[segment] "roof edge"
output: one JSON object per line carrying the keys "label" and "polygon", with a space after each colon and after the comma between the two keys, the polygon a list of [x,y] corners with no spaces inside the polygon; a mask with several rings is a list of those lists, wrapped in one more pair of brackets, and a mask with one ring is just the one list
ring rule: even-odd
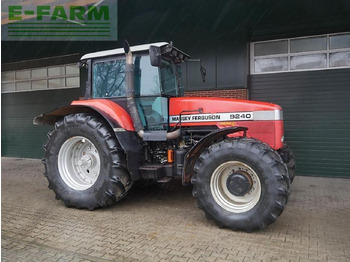
{"label": "roof edge", "polygon": [[[104,57],[114,55],[124,54],[124,49],[122,48],[116,48],[118,49],[114,49],[96,52],[85,54],[85,55],[81,57],[81,60]],[[150,46],[155,46],[160,47],[168,44],[170,43],[164,42],[157,42],[155,43],[145,44],[141,45],[131,46],[130,48],[132,52],[137,52],[144,51],[148,50]]]}

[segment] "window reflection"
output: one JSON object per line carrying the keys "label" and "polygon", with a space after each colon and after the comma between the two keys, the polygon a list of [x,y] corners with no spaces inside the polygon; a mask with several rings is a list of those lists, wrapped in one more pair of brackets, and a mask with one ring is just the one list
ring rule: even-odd
{"label": "window reflection", "polygon": [[338,53],[334,53],[330,54],[330,67],[337,67],[346,66],[350,66],[350,52],[340,52]]}
{"label": "window reflection", "polygon": [[161,83],[164,94],[167,95],[176,96],[177,94],[177,90],[176,81],[175,76],[176,78],[176,72],[175,74],[173,64],[170,63],[166,61],[162,61],[163,66],[160,69],[161,79]]}
{"label": "window reflection", "polygon": [[330,49],[337,49],[346,48],[350,48],[350,34],[344,34],[340,35],[335,35],[330,37]]}
{"label": "window reflection", "polygon": [[2,87],[1,92],[17,92],[37,90],[53,89],[64,88],[70,88],[79,87],[80,83],[79,78],[80,71],[77,64],[68,64],[66,65],[60,65],[47,67],[33,68],[3,72],[2,73],[1,83]]}
{"label": "window reflection", "polygon": [[[125,59],[115,59],[113,60],[98,62],[94,63],[93,70],[93,97],[97,98],[116,97],[126,97],[125,66]],[[134,60],[134,74],[135,96],[156,96],[160,95],[160,88],[158,68],[150,66],[149,56],[136,56]]]}
{"label": "window reflection", "polygon": [[291,57],[291,70],[303,69],[322,68],[326,67],[326,54],[316,54],[312,55],[298,56]]}
{"label": "window reflection", "polygon": [[284,41],[274,41],[262,43],[256,43],[254,46],[255,57],[256,56],[272,55],[277,54],[283,54],[288,52],[288,41],[286,40],[282,40]]}
{"label": "window reflection", "polygon": [[135,93],[136,95],[147,96],[151,96],[160,95],[160,90],[159,77],[158,68],[156,67],[150,66],[150,60],[149,56],[139,56],[135,57]]}
{"label": "window reflection", "polygon": [[311,37],[307,38],[297,39],[292,39],[290,42],[290,49],[291,53],[300,52],[314,51],[321,50],[326,50],[327,48],[327,37]]}
{"label": "window reflection", "polygon": [[117,59],[119,60],[114,60],[99,62],[95,63],[93,67],[93,97],[98,98],[112,97],[125,96],[125,59]]}
{"label": "window reflection", "polygon": [[265,59],[256,59],[255,62],[255,71],[256,73],[260,72],[264,72],[281,71],[287,70],[288,66],[288,63],[287,58],[269,58]]}
{"label": "window reflection", "polygon": [[251,43],[251,55],[250,60],[251,64],[250,69],[252,74],[255,74],[271,72],[282,72],[325,69],[332,68],[332,69],[350,67],[350,32],[345,33],[324,35],[320,36],[313,36],[298,38],[292,38]]}

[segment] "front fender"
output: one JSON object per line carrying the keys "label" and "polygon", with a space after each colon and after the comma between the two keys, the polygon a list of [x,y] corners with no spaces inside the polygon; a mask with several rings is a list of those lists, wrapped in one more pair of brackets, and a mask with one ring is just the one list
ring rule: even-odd
{"label": "front fender", "polygon": [[212,142],[218,139],[219,138],[224,137],[230,134],[238,132],[244,132],[244,136],[246,136],[246,131],[249,129],[245,127],[227,127],[229,128],[225,128],[214,131],[209,134],[201,139],[201,140],[190,149],[185,156],[184,162],[184,166],[182,176],[182,183],[185,185],[190,184],[194,166],[198,158],[203,151],[212,144]]}

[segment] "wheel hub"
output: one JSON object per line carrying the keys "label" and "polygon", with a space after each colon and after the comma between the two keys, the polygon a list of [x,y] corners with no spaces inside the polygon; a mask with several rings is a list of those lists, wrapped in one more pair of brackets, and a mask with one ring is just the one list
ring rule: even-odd
{"label": "wheel hub", "polygon": [[82,167],[82,168],[86,168],[86,169],[91,167],[92,165],[92,157],[89,155],[85,155],[78,161],[78,165]]}
{"label": "wheel hub", "polygon": [[226,185],[229,192],[234,195],[237,196],[243,196],[249,192],[252,188],[252,183],[251,178],[248,174],[240,173],[232,173],[227,179]]}
{"label": "wheel hub", "polygon": [[216,203],[229,212],[238,213],[246,212],[252,209],[259,201],[261,194],[261,185],[259,177],[252,167],[240,161],[227,161],[218,166],[214,171],[211,177],[210,184],[211,193]]}
{"label": "wheel hub", "polygon": [[100,171],[100,157],[98,152],[94,144],[88,139],[82,136],[75,136],[66,140],[61,147],[58,156],[58,167],[60,175],[63,181],[71,188],[79,191],[89,189],[97,181]]}

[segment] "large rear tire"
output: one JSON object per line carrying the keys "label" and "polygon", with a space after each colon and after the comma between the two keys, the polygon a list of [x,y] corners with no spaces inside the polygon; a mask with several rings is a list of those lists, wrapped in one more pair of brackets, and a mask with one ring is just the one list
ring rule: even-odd
{"label": "large rear tire", "polygon": [[126,167],[126,157],[117,140],[109,126],[105,121],[95,116],[80,113],[66,116],[61,120],[56,123],[54,128],[48,135],[48,140],[44,148],[45,152],[44,161],[46,173],[45,174],[49,183],[49,188],[53,190],[56,194],[56,199],[62,199],[67,207],[86,208],[90,210],[100,207],[104,207],[113,204],[119,200],[125,195],[132,185],[132,181]]}
{"label": "large rear tire", "polygon": [[261,229],[274,222],[283,211],[289,195],[289,180],[286,167],[278,153],[262,142],[253,139],[243,138],[227,139],[223,141],[215,143],[203,152],[196,163],[194,169],[195,173],[192,179],[193,186],[193,194],[197,199],[198,203],[198,207],[204,210],[207,217],[214,219],[219,226],[226,227],[236,230],[243,230],[249,232],[254,230]]}

